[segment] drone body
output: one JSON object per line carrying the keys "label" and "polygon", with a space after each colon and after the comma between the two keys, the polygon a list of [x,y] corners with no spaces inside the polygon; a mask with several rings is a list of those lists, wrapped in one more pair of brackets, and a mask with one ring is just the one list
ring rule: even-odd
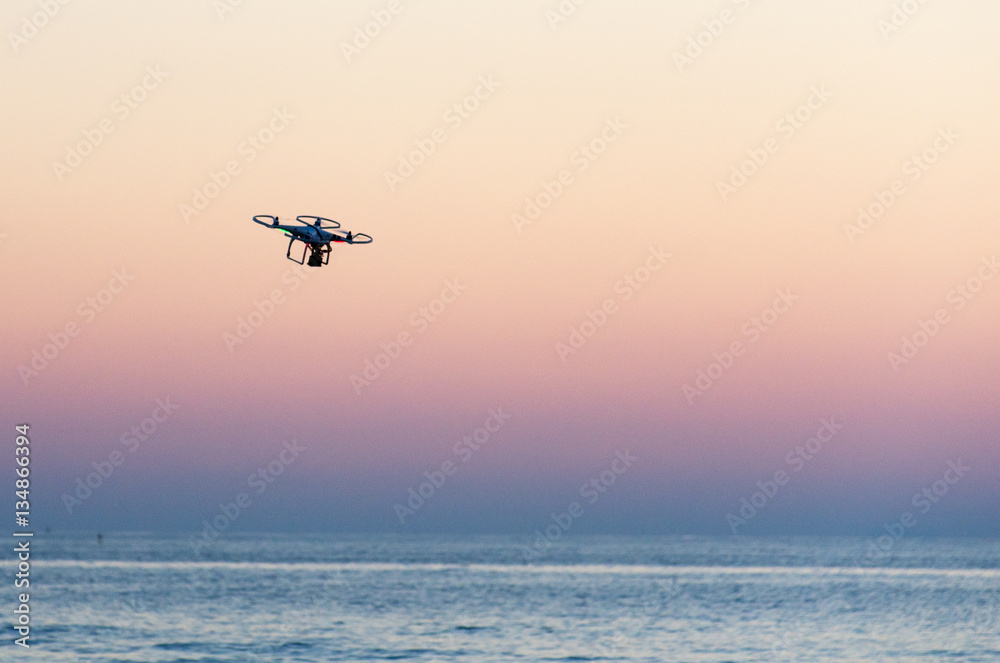
{"label": "drone body", "polygon": [[[278,216],[258,215],[252,218],[257,223],[283,232],[291,238],[285,257],[299,264],[318,267],[328,264],[332,243],[367,244],[372,242],[372,237],[364,233],[341,232],[339,223],[323,217],[308,215],[297,216],[296,220],[300,225],[290,225],[280,224]],[[298,260],[291,256],[291,249],[296,240],[304,244],[302,259]],[[310,253],[306,262],[306,251]]]}

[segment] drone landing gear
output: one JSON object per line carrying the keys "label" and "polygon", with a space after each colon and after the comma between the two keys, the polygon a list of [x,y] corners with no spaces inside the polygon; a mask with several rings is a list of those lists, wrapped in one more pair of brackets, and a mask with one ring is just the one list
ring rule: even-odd
{"label": "drone landing gear", "polygon": [[[303,254],[301,260],[297,260],[290,255],[292,245],[297,241],[294,237],[290,242],[286,254],[286,258],[301,265],[307,264],[312,267],[320,267],[328,264],[331,251],[329,243],[320,245],[303,242],[304,246]],[[310,253],[306,262],[306,253]]]}

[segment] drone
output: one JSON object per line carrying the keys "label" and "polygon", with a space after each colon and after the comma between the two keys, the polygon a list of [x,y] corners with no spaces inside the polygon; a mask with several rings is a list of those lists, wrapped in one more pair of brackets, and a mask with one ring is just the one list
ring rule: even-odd
{"label": "drone", "polygon": [[[332,243],[361,244],[368,244],[373,241],[372,237],[364,233],[356,233],[342,231],[338,222],[320,216],[304,215],[297,216],[296,220],[300,225],[280,225],[278,216],[266,215],[257,215],[252,218],[257,223],[283,232],[291,238],[286,254],[286,258],[298,264],[319,267],[328,264]],[[301,261],[291,255],[292,247],[296,241],[302,242],[304,246]],[[305,257],[308,251],[308,263]]]}

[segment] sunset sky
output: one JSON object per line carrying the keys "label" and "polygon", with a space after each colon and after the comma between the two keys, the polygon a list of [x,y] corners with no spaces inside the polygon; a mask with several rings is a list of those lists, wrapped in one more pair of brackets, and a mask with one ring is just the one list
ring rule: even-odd
{"label": "sunset sky", "polygon": [[[571,532],[880,534],[908,511],[917,519],[907,536],[997,535],[1000,458],[997,377],[1000,372],[1000,199],[996,196],[1000,4],[983,0],[958,3],[763,0],[463,3],[452,0],[319,3],[219,0],[69,2],[10,0],[0,14],[4,28],[0,244],[3,368],[0,395],[8,440],[19,423],[31,424],[34,523],[58,529],[199,531],[242,493],[250,497],[231,530],[533,533],[576,502],[584,509]],[[286,237],[250,222],[256,214],[327,216],[375,238],[370,246],[335,247],[329,267],[302,269],[285,259]],[[780,472],[788,478],[743,525],[728,519]],[[423,483],[429,499],[399,516]]]}

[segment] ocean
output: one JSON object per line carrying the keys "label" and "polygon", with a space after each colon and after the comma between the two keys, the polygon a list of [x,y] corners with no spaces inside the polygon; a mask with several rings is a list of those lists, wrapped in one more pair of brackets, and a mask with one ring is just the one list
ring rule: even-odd
{"label": "ocean", "polygon": [[[199,548],[190,536],[135,533],[105,534],[100,545],[93,534],[37,534],[31,545],[31,649],[13,646],[16,633],[8,626],[8,641],[0,647],[0,661],[36,660],[48,663],[175,662],[221,663],[366,661],[463,662],[552,661],[736,662],[753,661],[838,662],[846,661],[950,662],[1000,661],[1000,541],[898,539],[883,549],[866,539],[807,537],[782,538],[578,536],[542,546],[523,536],[229,535]],[[8,554],[0,564],[12,587],[15,567]]]}

